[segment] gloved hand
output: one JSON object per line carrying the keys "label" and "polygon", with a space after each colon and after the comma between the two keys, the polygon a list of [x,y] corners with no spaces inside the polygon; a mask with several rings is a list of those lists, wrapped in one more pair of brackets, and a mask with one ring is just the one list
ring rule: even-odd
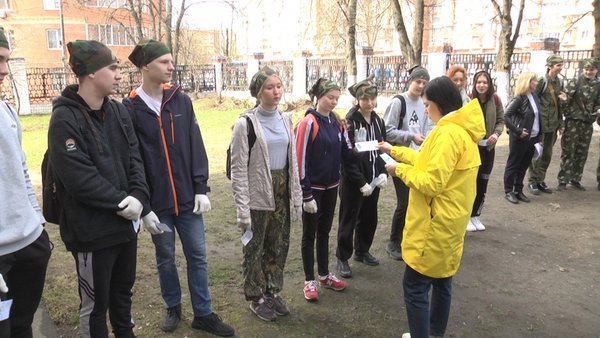
{"label": "gloved hand", "polygon": [[384,189],[387,184],[387,175],[382,173],[382,174],[379,175],[376,180],[376,186],[380,188],[380,189]]}
{"label": "gloved hand", "polygon": [[116,213],[119,215],[129,220],[139,220],[143,207],[140,201],[135,198],[136,197],[131,196],[127,196],[118,204],[118,208],[124,208]]}
{"label": "gloved hand", "polygon": [[237,225],[243,235],[247,230],[251,230],[251,218],[249,217],[247,218],[238,218],[237,221]]}
{"label": "gloved hand", "polygon": [[195,197],[195,205],[193,211],[193,213],[199,215],[203,213],[207,212],[211,210],[211,204],[209,199],[207,195],[203,194],[196,194]]}
{"label": "gloved hand", "polygon": [[354,142],[363,142],[367,140],[367,130],[363,127],[360,128],[360,129],[355,132]]}
{"label": "gloved hand", "polygon": [[360,188],[360,192],[362,193],[363,197],[367,197],[371,195],[373,191],[373,190],[370,185],[370,184],[367,183]]}
{"label": "gloved hand", "polygon": [[303,210],[307,213],[311,214],[315,214],[318,210],[318,207],[315,200],[313,199],[309,200],[311,201],[303,202]]}
{"label": "gloved hand", "polygon": [[146,216],[142,217],[142,224],[145,229],[151,234],[154,235],[161,234],[164,232],[158,228],[158,224],[161,223],[159,219],[153,211],[149,212]]}
{"label": "gloved hand", "polygon": [[8,292],[8,288],[3,278],[2,274],[0,274],[0,293],[6,293]]}

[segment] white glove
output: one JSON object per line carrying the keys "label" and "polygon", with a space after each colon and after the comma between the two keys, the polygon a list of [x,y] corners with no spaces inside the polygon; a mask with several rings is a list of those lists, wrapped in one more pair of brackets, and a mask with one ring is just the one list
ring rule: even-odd
{"label": "white glove", "polygon": [[248,218],[238,218],[237,221],[237,225],[240,230],[242,234],[249,230],[251,230],[251,219],[250,217]]}
{"label": "white glove", "polygon": [[163,231],[158,228],[158,223],[159,225],[160,221],[156,214],[152,211],[151,212],[146,215],[147,216],[142,217],[142,222],[143,226],[150,234],[155,235],[163,233]]}
{"label": "white glove", "polygon": [[0,293],[6,293],[8,292],[8,288],[3,278],[2,274],[0,274]]}
{"label": "white glove", "polygon": [[318,207],[315,200],[313,199],[309,200],[311,201],[303,202],[303,209],[306,213],[313,214],[317,213],[318,209]]}
{"label": "white glove", "polygon": [[363,127],[360,128],[360,129],[356,131],[354,139],[355,143],[358,142],[362,142],[367,141],[367,130]]}
{"label": "white glove", "polygon": [[203,194],[196,194],[195,197],[195,205],[193,211],[193,213],[198,215],[202,214],[211,210],[211,204],[209,199],[207,195]]}
{"label": "white glove", "polygon": [[119,208],[125,208],[117,212],[117,214],[129,220],[139,220],[143,207],[140,201],[135,198],[136,197],[130,196],[126,196],[118,205]]}
{"label": "white glove", "polygon": [[376,180],[376,186],[380,188],[380,189],[384,189],[387,183],[387,175],[382,173],[382,174],[379,175]]}
{"label": "white glove", "polygon": [[360,188],[360,192],[362,193],[363,197],[367,197],[371,195],[373,191],[373,189],[370,185],[370,184],[367,183]]}

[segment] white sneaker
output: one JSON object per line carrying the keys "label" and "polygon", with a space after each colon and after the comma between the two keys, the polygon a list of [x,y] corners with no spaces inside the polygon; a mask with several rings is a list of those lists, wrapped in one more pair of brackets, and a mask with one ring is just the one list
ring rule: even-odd
{"label": "white sneaker", "polygon": [[471,232],[473,232],[477,230],[477,229],[473,223],[473,221],[472,223],[473,218],[470,218],[466,228],[466,231]]}
{"label": "white sneaker", "polygon": [[402,338],[411,338],[411,337],[410,333],[403,333]]}
{"label": "white sneaker", "polygon": [[471,220],[472,223],[475,227],[477,231],[483,231],[486,229],[484,225],[480,220],[478,217],[472,217]]}

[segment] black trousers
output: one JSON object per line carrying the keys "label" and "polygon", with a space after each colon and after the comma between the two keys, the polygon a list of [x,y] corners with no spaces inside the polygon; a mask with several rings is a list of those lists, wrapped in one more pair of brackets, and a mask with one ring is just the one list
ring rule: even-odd
{"label": "black trousers", "polygon": [[51,254],[51,248],[48,236],[45,229],[36,240],[26,247],[18,251],[6,255],[0,256],[0,272],[5,280],[9,289],[8,293],[2,296],[2,300],[9,299],[13,300],[12,306],[9,315],[9,319],[0,322],[0,337],[23,338],[32,338],[32,330],[31,326],[42,295],[48,262]]}
{"label": "black trousers", "polygon": [[479,152],[481,161],[481,165],[478,170],[477,181],[477,190],[472,212],[470,217],[476,217],[480,216],[484,203],[490,176],[492,171],[494,162],[495,154],[495,148],[489,149],[489,150],[485,147],[479,146]]}
{"label": "black trousers", "polygon": [[409,196],[409,188],[405,185],[403,181],[393,175],[392,179],[394,186],[397,200],[397,204],[393,216],[390,235],[390,242],[398,243],[399,246],[402,242],[403,236],[403,231],[405,224],[405,220],[408,206]]}
{"label": "black trousers", "polygon": [[380,189],[376,187],[371,195],[367,197],[363,197],[359,188],[349,183],[342,179],[342,183],[340,187],[340,198],[339,223],[338,234],[337,238],[338,242],[336,254],[337,258],[341,260],[348,260],[352,255],[353,250],[358,253],[364,253],[368,252],[372,244],[377,225],[378,218],[377,207]]}
{"label": "black trousers", "polygon": [[338,189],[336,188],[324,190],[313,190],[313,197],[316,202],[318,209],[317,213],[311,214],[304,212],[302,216],[303,226],[303,230],[301,248],[305,278],[306,281],[315,280],[314,271],[315,239],[316,236],[316,248],[317,268],[319,276],[326,276],[329,272],[329,261],[328,257],[329,253],[329,234],[331,229],[337,201],[337,195]]}
{"label": "black trousers", "polygon": [[79,293],[81,302],[80,309],[80,320],[81,334],[86,337],[99,338],[109,337],[106,322],[106,315],[107,309],[115,338],[128,338],[133,337],[133,326],[131,313],[132,295],[132,288],[135,283],[137,239],[134,240],[92,252],[72,252],[75,260],[79,282]]}
{"label": "black trousers", "polygon": [[510,132],[509,139],[509,153],[504,174],[504,189],[505,193],[512,192],[522,192],[523,188],[523,182],[526,171],[530,164],[535,150],[534,146],[539,141],[539,135],[533,138],[527,139],[522,139]]}

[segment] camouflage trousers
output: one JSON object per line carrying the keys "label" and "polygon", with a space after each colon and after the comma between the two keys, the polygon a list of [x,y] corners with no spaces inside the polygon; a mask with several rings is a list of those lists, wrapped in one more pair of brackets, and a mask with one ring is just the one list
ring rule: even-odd
{"label": "camouflage trousers", "polygon": [[545,181],[546,173],[551,161],[553,153],[553,148],[556,142],[557,138],[557,131],[547,133],[541,133],[541,140],[544,145],[542,155],[536,160],[531,162],[528,173],[529,175],[529,183],[541,183]]}
{"label": "camouflage trousers", "polygon": [[560,170],[558,174],[558,183],[568,183],[571,181],[581,182],[583,170],[587,159],[590,144],[593,132],[593,127],[591,123],[583,121],[570,119],[565,119],[565,129],[561,141],[561,159]]}
{"label": "camouflage trousers", "polygon": [[273,194],[275,201],[275,211],[251,210],[251,216],[253,237],[243,249],[244,258],[243,263],[244,293],[246,300],[258,300],[266,293],[279,293],[283,287],[283,273],[289,247],[290,229],[290,196],[288,186],[288,169],[271,170],[273,190]]}

